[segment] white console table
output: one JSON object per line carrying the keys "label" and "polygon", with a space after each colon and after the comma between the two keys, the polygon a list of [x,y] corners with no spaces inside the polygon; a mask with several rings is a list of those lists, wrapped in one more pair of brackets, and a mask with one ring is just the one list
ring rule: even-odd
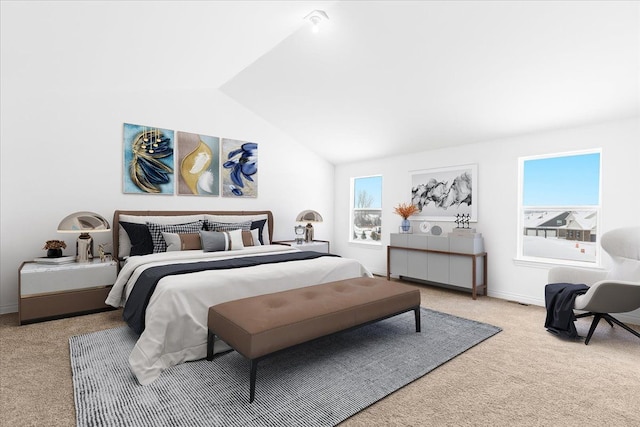
{"label": "white console table", "polygon": [[391,233],[390,246],[387,246],[387,281],[393,275],[404,279],[445,285],[457,288],[469,289],[474,300],[480,291],[487,296],[487,254],[484,250],[484,243],[482,237],[476,235],[464,236],[435,236],[424,234],[409,234]]}

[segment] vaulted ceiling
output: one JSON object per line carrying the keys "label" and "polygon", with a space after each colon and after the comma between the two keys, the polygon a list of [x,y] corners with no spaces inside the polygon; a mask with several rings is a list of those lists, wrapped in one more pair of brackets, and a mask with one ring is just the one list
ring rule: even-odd
{"label": "vaulted ceiling", "polygon": [[303,26],[223,85],[222,91],[334,163],[340,163],[495,139],[529,133],[635,116],[639,113],[640,2],[580,1],[557,2],[493,1],[389,1],[383,2],[341,1],[328,8],[329,24],[316,35]]}
{"label": "vaulted ceiling", "polygon": [[[3,68],[3,73],[21,72],[21,76],[3,76],[3,82],[28,79],[33,85],[62,90],[61,81],[92,90],[219,90],[335,164],[470,143],[639,115],[640,2],[634,1],[270,1],[2,2],[2,57],[19,60],[25,66]],[[330,19],[315,35],[303,17],[316,8],[326,11]]]}

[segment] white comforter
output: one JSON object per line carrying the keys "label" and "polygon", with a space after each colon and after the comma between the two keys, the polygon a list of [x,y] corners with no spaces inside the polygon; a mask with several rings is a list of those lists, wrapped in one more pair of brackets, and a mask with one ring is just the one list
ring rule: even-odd
{"label": "white comforter", "polygon": [[[204,358],[206,353],[208,307],[231,300],[361,276],[372,276],[365,267],[355,260],[336,257],[321,257],[316,259],[256,266],[237,269],[207,271],[166,277],[160,280],[148,304],[145,319],[146,328],[140,336],[129,358],[131,370],[142,385],[152,383],[165,369],[182,362]],[[108,296],[106,303],[115,307],[123,307],[137,277],[147,268],[168,263],[230,258],[236,256],[293,252],[299,250],[283,245],[265,245],[245,248],[237,251],[220,252],[182,251],[130,257],[125,264]]]}

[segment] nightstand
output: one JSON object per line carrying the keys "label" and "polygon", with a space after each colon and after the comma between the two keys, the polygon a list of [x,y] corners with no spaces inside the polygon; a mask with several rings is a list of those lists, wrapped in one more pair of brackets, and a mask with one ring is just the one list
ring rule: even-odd
{"label": "nightstand", "polygon": [[299,244],[294,240],[289,240],[285,241],[274,241],[273,244],[281,244],[299,248],[300,250],[307,251],[314,251],[324,253],[330,253],[330,246],[329,241],[319,240],[314,240],[310,242],[304,242]]}
{"label": "nightstand", "polygon": [[106,310],[114,308],[104,302],[117,277],[117,265],[116,261],[101,262],[98,258],[86,263],[72,263],[57,265],[42,264],[34,262],[23,262],[19,269],[19,323],[22,324]]}

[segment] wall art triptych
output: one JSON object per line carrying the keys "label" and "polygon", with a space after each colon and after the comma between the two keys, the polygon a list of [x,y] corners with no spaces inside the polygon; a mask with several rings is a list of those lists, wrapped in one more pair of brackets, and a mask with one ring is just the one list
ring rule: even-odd
{"label": "wall art triptych", "polygon": [[258,143],[235,140],[133,124],[125,123],[123,133],[123,158],[124,162],[123,175],[123,192],[130,194],[172,194],[185,195],[208,196],[239,197],[256,198],[258,181]]}

